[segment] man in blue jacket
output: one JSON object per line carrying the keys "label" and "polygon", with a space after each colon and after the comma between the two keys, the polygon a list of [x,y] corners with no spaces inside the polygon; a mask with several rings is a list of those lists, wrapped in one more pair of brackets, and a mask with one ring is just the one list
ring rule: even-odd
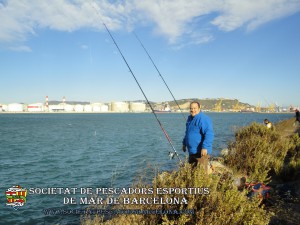
{"label": "man in blue jacket", "polygon": [[207,158],[211,155],[212,151],[212,147],[214,136],[213,126],[210,118],[202,112],[200,110],[200,102],[192,102],[190,105],[190,115],[187,120],[186,125],[186,129],[185,136],[183,140],[183,149],[184,153],[188,148],[189,156],[189,163],[197,163],[199,158],[204,157],[202,158]]}

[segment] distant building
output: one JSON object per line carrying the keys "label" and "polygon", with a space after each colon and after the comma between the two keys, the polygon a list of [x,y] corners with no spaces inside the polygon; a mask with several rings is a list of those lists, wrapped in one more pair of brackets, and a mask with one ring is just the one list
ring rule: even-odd
{"label": "distant building", "polygon": [[84,106],[80,104],[76,104],[74,108],[74,111],[77,112],[83,112],[84,110]]}
{"label": "distant building", "polygon": [[84,105],[84,112],[92,112],[92,105]]}
{"label": "distant building", "polygon": [[142,102],[130,102],[129,107],[129,111],[132,112],[145,112],[146,108],[146,104]]}
{"label": "distant building", "polygon": [[1,105],[2,109],[2,111],[7,111],[8,107],[8,105]]}
{"label": "distant building", "polygon": [[101,112],[108,112],[109,110],[109,106],[104,104],[102,106],[101,104],[100,110],[101,108]]}
{"label": "distant building", "polygon": [[30,112],[43,112],[44,110],[44,104],[42,103],[34,103],[27,105],[27,111]]}
{"label": "distant building", "polygon": [[8,104],[7,111],[10,112],[23,112],[24,110],[24,104],[18,103],[10,103],[12,104]]}
{"label": "distant building", "polygon": [[74,105],[68,104],[64,104],[64,111],[67,112],[74,112]]}
{"label": "distant building", "polygon": [[129,107],[128,103],[124,102],[112,102],[111,105],[111,111],[114,112],[127,112],[129,111]]}
{"label": "distant building", "polygon": [[57,105],[49,105],[49,112],[64,112],[65,111],[64,106],[65,105],[59,104]]}
{"label": "distant building", "polygon": [[92,108],[93,112],[101,112],[101,107],[102,103],[92,103]]}
{"label": "distant building", "polygon": [[108,105],[107,105],[103,103],[92,103],[91,105],[93,113],[94,112],[108,112]]}

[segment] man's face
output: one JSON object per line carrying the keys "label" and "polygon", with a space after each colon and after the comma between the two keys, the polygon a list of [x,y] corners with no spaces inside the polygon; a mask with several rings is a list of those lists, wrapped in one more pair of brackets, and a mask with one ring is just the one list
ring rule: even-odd
{"label": "man's face", "polygon": [[199,109],[198,104],[194,103],[193,102],[190,106],[190,113],[192,117],[193,117],[200,112],[200,107]]}

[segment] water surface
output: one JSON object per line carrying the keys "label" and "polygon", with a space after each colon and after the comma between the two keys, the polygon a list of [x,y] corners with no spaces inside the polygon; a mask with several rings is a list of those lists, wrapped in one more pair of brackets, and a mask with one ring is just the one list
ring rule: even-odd
{"label": "water surface", "polygon": [[[0,224],[49,224],[58,223],[62,224],[79,223],[79,216],[45,216],[42,210],[48,208],[58,208],[63,207],[63,195],[28,195],[26,204],[17,210],[5,205],[6,201],[5,194],[6,189],[18,184],[28,189],[34,187],[130,187],[139,175],[152,168],[157,168],[161,171],[176,169],[178,165],[178,159],[169,160],[168,152],[173,151],[153,115],[148,113],[126,114],[110,114],[0,114],[0,174],[1,180],[0,189],[0,217]],[[213,149],[213,154],[218,155],[222,149],[227,147],[227,143],[234,138],[234,131],[255,121],[261,123],[266,117],[274,123],[293,116],[292,114],[225,113],[207,113],[211,118],[214,124],[215,138]],[[158,114],[164,127],[171,139],[181,158],[185,159],[186,153],[181,152],[182,140],[185,130],[185,122],[180,114]],[[152,179],[153,173],[147,173],[148,182]]]}

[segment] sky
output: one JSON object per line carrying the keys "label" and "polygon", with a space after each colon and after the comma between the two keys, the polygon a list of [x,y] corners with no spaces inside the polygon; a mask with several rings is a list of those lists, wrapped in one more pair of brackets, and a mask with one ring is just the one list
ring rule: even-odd
{"label": "sky", "polygon": [[45,96],[49,96],[49,100],[62,100],[63,96],[69,101],[103,102],[144,100],[142,93],[105,28],[103,24],[107,26],[148,99],[152,101],[161,102],[173,100],[158,73],[134,34],[141,40],[176,99],[197,98],[230,98],[254,105],[260,104],[264,106],[274,103],[280,106],[300,106],[299,86],[300,82],[300,0],[164,0],[118,0],[0,0],[0,104],[45,102]]}

